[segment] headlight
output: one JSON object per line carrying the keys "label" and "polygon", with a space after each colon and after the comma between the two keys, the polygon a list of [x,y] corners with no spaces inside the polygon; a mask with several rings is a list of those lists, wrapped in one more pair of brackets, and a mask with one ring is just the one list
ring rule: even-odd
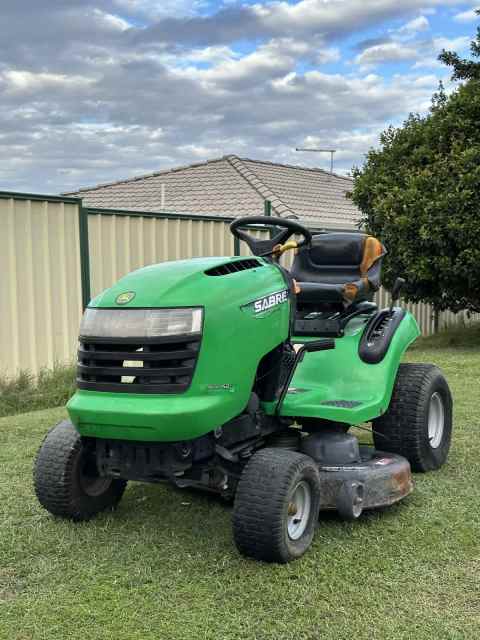
{"label": "headlight", "polygon": [[203,310],[199,308],[151,309],[103,309],[87,308],[83,316],[80,328],[80,336],[104,338],[149,338],[200,333],[202,328]]}

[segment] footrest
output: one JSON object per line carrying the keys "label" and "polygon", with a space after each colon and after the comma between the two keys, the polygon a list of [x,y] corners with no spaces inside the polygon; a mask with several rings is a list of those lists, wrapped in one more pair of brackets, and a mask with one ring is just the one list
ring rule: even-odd
{"label": "footrest", "polygon": [[353,408],[362,405],[362,402],[353,400],[328,400],[321,402],[322,405],[338,407],[347,408]]}

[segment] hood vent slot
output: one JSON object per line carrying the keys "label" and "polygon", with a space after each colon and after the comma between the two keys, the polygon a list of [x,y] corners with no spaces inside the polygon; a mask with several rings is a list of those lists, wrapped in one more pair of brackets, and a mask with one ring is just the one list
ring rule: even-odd
{"label": "hood vent slot", "polygon": [[244,260],[240,260],[223,264],[205,271],[205,274],[209,276],[222,276],[237,272],[260,267],[264,265],[256,259],[246,259]]}

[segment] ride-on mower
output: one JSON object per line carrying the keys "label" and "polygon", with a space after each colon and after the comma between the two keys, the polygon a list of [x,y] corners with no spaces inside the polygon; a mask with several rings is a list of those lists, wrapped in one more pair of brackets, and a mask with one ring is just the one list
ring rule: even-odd
{"label": "ride-on mower", "polygon": [[[264,561],[287,562],[302,555],[312,542],[320,510],[336,509],[344,519],[355,520],[364,510],[391,505],[412,492],[411,471],[423,472],[439,468],[447,458],[452,432],[452,400],[446,380],[433,364],[400,364],[403,353],[420,332],[414,317],[395,303],[402,281],[395,282],[392,307],[379,310],[371,298],[380,285],[381,262],[386,252],[379,240],[359,232],[327,232],[314,235],[295,220],[259,216],[236,219],[231,225],[232,234],[247,243],[253,256],[198,258],[148,266],[130,274],[91,301],[83,316],[79,338],[77,391],[67,405],[71,421],[63,421],[48,433],[35,460],[34,481],[38,500],[50,513],[80,522],[117,505],[129,480],[148,482],[169,481],[178,487],[200,488],[233,500],[233,535],[240,553]],[[370,422],[374,446],[361,445],[349,429]],[[280,254],[295,249],[296,253],[290,272],[278,264]],[[258,239],[250,233],[260,225],[270,230],[270,239]]]}

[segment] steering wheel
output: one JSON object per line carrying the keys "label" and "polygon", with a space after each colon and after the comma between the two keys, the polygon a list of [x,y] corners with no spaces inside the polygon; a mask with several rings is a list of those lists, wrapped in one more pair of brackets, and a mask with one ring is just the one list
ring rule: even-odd
{"label": "steering wheel", "polygon": [[[299,248],[306,245],[310,245],[312,238],[311,232],[305,227],[299,223],[290,219],[267,216],[249,216],[236,219],[230,225],[230,230],[235,237],[245,242],[255,256],[281,255],[286,249]],[[283,228],[273,238],[260,240],[254,237],[239,227],[251,227],[255,225],[261,225],[272,228]],[[290,242],[288,246],[282,246],[294,233],[303,236],[303,240],[297,243]]]}

